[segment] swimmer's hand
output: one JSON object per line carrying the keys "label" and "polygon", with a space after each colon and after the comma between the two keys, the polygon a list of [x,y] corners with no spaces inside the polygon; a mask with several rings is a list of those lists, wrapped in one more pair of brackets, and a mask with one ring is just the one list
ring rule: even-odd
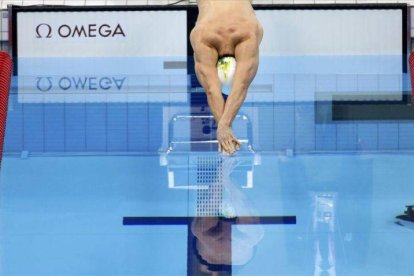
{"label": "swimmer's hand", "polygon": [[217,136],[219,151],[228,154],[233,154],[235,151],[240,149],[240,143],[234,135],[232,130],[229,126],[222,124],[218,124],[217,132]]}

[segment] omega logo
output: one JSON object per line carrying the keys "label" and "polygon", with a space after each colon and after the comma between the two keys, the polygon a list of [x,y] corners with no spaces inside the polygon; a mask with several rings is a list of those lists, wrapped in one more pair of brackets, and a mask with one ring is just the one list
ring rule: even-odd
{"label": "omega logo", "polygon": [[56,35],[61,38],[89,38],[102,37],[104,38],[120,36],[121,37],[127,37],[121,25],[112,26],[108,24],[100,24],[102,25],[95,24],[79,25],[75,25],[63,24],[57,27],[56,34],[51,25],[46,23],[42,23],[36,26],[36,38],[52,38],[52,33]]}
{"label": "omega logo", "polygon": [[62,91],[72,90],[80,90],[82,91],[87,90],[91,91],[100,90],[108,90],[115,89],[119,91],[123,88],[126,77],[112,77],[108,76],[98,77],[90,77],[86,76],[82,77],[76,77],[62,76],[61,78],[55,79],[51,77],[38,77],[36,81],[36,86],[39,91],[43,92],[47,92],[53,89],[64,90]]}
{"label": "omega logo", "polygon": [[52,29],[50,25],[45,23],[41,23],[43,24],[39,24],[36,28],[36,34],[37,34],[36,38],[43,38],[43,37],[47,38],[51,38]]}

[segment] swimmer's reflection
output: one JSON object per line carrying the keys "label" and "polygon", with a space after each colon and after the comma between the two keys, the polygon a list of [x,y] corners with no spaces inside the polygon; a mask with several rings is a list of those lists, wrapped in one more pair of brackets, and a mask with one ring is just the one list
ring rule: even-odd
{"label": "swimmer's reflection", "polygon": [[194,255],[193,262],[197,263],[196,267],[192,267],[198,274],[203,273],[207,275],[230,275],[232,266],[239,266],[247,264],[253,257],[255,248],[263,237],[263,229],[251,203],[241,188],[240,178],[235,177],[235,173],[240,163],[238,157],[220,157],[211,161],[209,165],[211,169],[215,171],[215,176],[213,177],[208,189],[199,191],[197,198],[197,216],[193,221],[191,227],[191,231],[193,235],[190,246],[192,246]]}

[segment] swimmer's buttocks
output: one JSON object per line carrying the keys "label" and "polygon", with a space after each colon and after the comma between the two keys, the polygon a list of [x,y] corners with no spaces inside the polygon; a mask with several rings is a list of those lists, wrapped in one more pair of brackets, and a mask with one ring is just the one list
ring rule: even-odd
{"label": "swimmer's buttocks", "polygon": [[230,85],[232,84],[236,69],[236,61],[235,56],[231,55],[224,55],[220,57],[219,58],[217,64],[218,76],[220,80],[223,85]]}

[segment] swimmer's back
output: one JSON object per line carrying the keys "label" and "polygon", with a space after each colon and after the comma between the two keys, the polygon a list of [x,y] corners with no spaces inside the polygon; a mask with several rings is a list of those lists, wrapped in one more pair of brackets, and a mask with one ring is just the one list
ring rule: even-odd
{"label": "swimmer's back", "polygon": [[250,0],[198,0],[199,15],[196,23],[210,23],[218,20],[224,23],[223,20],[233,19],[240,20],[251,20],[256,17]]}
{"label": "swimmer's back", "polygon": [[257,19],[251,4],[251,0],[198,0],[199,14],[196,25],[192,33],[192,39],[199,42],[210,46],[217,49],[219,55],[234,54],[234,50],[237,44],[254,37],[260,41],[262,33],[262,27]]}

